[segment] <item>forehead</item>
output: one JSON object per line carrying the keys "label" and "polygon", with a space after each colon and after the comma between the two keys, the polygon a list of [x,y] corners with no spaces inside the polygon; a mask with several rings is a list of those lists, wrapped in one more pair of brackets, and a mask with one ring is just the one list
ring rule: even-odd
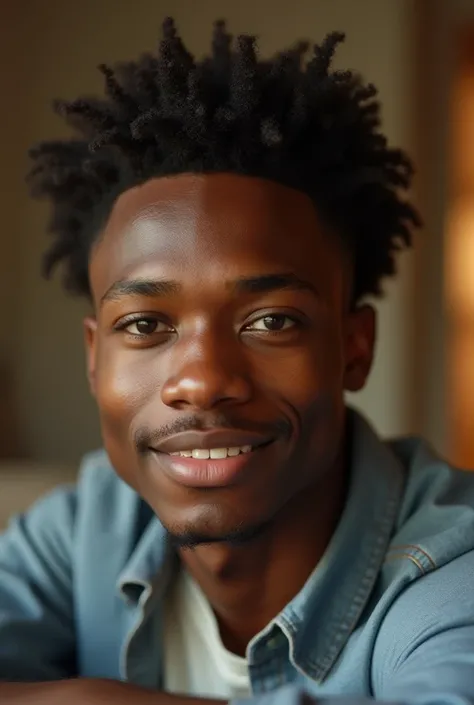
{"label": "forehead", "polygon": [[288,269],[309,277],[327,277],[340,258],[339,248],[323,226],[309,197],[297,191],[267,180],[229,174],[183,175],[175,177],[153,179],[122,194],[115,204],[103,233],[91,256],[90,270],[92,287],[95,295],[100,295],[116,281],[132,275],[139,276],[151,267],[160,269],[158,276],[173,274],[173,278],[186,278],[186,273],[197,269],[212,276],[212,270],[222,275],[224,268],[231,275],[251,274],[260,270]]}

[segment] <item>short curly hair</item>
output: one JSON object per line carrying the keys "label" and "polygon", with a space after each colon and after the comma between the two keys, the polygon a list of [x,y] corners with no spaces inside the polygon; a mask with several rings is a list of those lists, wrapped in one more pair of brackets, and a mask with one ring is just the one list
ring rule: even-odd
{"label": "short curly hair", "polygon": [[381,294],[382,279],[396,272],[396,252],[412,245],[413,230],[420,224],[417,212],[403,195],[410,187],[413,169],[404,151],[390,147],[380,129],[380,110],[376,89],[353,72],[330,69],[334,51],[345,35],[332,33],[306,57],[309,45],[301,43],[267,60],[259,59],[254,36],[242,35],[235,42],[223,22],[215,22],[211,54],[198,62],[186,48],[170,17],[163,23],[163,35],[157,54],[144,54],[139,60],[100,68],[105,78],[105,98],[80,98],[70,102],[56,101],[55,108],[75,129],[75,139],[44,142],[29,150],[33,162],[29,175],[32,195],[51,199],[52,215],[49,228],[54,240],[44,256],[44,273],[48,278],[59,264],[64,267],[64,286],[74,293],[91,296],[88,269],[90,250],[120,193],[151,178],[188,173],[228,172],[264,178],[295,188],[309,195],[323,218],[340,235],[352,254],[354,271],[353,299]]}

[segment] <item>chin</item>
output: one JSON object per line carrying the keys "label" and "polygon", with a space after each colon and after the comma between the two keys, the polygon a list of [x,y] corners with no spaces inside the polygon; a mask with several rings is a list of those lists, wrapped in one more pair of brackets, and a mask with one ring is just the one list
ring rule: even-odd
{"label": "chin", "polygon": [[250,543],[258,538],[264,533],[270,522],[262,519],[258,520],[241,517],[233,519],[227,515],[223,516],[222,508],[215,506],[209,507],[193,512],[194,516],[176,520],[176,513],[173,521],[166,521],[166,517],[160,518],[168,533],[172,544],[179,549],[191,549],[201,545],[220,544],[231,546],[238,546]]}
{"label": "chin", "polygon": [[177,549],[193,549],[201,545],[214,545],[219,544],[231,547],[236,547],[244,545],[256,540],[265,532],[265,524],[259,526],[245,527],[240,527],[226,533],[219,533],[203,532],[192,526],[186,527],[173,527],[173,529],[168,531],[171,542]]}

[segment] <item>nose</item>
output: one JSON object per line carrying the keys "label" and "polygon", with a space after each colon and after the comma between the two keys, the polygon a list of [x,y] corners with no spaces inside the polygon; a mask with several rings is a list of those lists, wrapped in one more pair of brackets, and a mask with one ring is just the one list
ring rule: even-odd
{"label": "nose", "polygon": [[176,345],[173,353],[175,357],[171,366],[174,371],[163,384],[161,394],[163,403],[175,409],[209,410],[223,406],[242,405],[252,397],[252,385],[245,371],[245,364],[237,348],[213,340],[207,335],[206,339],[194,340],[188,345]]}

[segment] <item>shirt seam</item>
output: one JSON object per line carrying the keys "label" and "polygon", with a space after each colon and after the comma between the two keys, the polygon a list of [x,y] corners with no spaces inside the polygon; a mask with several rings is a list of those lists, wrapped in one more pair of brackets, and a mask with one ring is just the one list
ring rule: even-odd
{"label": "shirt seam", "polygon": [[423,576],[426,574],[426,571],[422,564],[416,557],[409,553],[405,552],[398,553],[393,553],[388,557],[387,557],[385,562],[388,563],[405,558],[412,561],[419,570]]}
{"label": "shirt seam", "polygon": [[426,550],[421,548],[419,545],[411,544],[402,544],[393,546],[389,549],[388,554],[394,553],[401,551],[405,552],[411,549],[418,553],[422,556],[427,559],[432,569],[437,569],[437,565],[434,559]]}

